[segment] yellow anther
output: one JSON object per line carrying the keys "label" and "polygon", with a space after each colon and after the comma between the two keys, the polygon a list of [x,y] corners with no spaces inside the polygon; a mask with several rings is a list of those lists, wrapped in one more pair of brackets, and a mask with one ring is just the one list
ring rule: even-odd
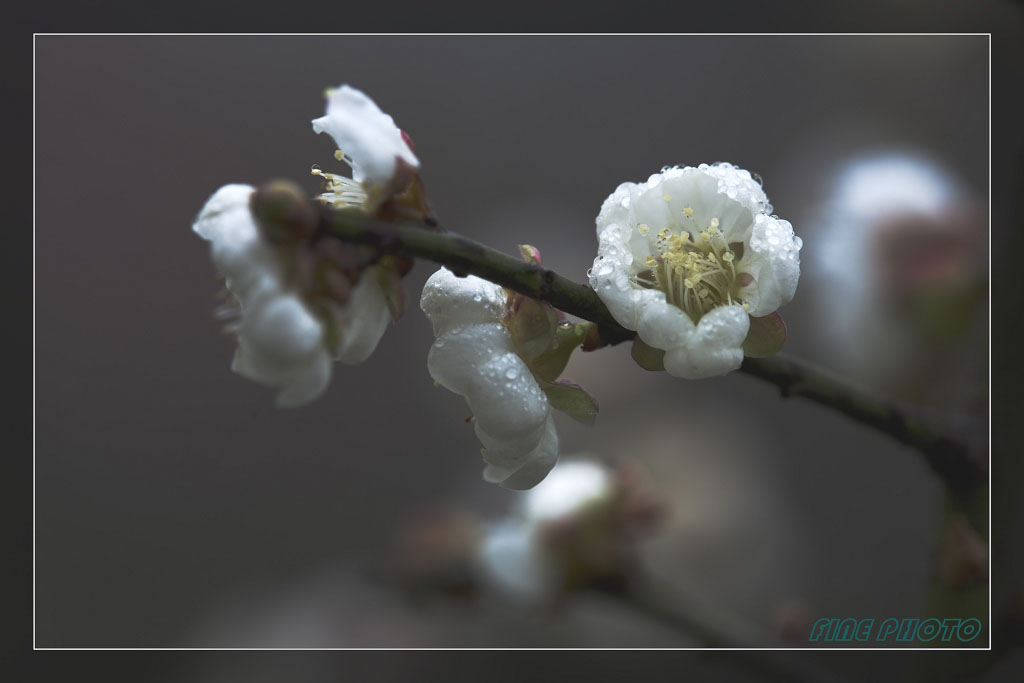
{"label": "yellow anther", "polygon": [[662,198],[664,202],[670,202],[672,198],[671,195],[667,194],[664,194]]}
{"label": "yellow anther", "polygon": [[689,289],[693,289],[696,285],[699,280],[695,281],[690,278],[685,278],[684,283],[685,287]]}
{"label": "yellow anther", "polygon": [[749,313],[751,309],[749,303],[744,303],[743,302],[742,307],[744,311]]}
{"label": "yellow anther", "polygon": [[717,262],[717,260],[716,256],[714,252],[709,252],[707,255],[707,259],[712,262]]}
{"label": "yellow anther", "polygon": [[703,288],[699,290],[698,294],[700,298],[706,298],[709,294],[709,290],[705,288]]}
{"label": "yellow anther", "polygon": [[688,217],[692,217],[693,213],[693,209],[691,207],[687,207],[683,209],[683,214]]}
{"label": "yellow anther", "polygon": [[682,275],[685,271],[685,269],[680,265],[676,265],[674,269],[675,274],[678,275]]}
{"label": "yellow anther", "polygon": [[642,235],[647,235],[649,231],[649,225],[642,223],[637,226],[638,233]]}
{"label": "yellow anther", "polygon": [[662,239],[666,239],[671,233],[670,229],[664,228],[659,231],[658,236],[658,237]]}
{"label": "yellow anther", "polygon": [[342,161],[344,158],[344,154],[341,149],[337,149],[334,153],[334,158],[339,161]]}
{"label": "yellow anther", "polygon": [[733,252],[727,250],[722,256],[722,260],[728,263],[732,263],[735,257]]}
{"label": "yellow anther", "polygon": [[684,241],[688,241],[691,237],[690,233],[688,231],[684,231],[680,233],[680,238]]}
{"label": "yellow anther", "polygon": [[441,386],[440,382],[435,380],[433,383],[434,388],[440,388]]}
{"label": "yellow anther", "polygon": [[703,230],[700,234],[702,240],[705,241],[710,241],[710,234],[707,230]]}
{"label": "yellow anther", "polygon": [[720,224],[719,218],[715,217],[711,219],[710,223],[710,227],[714,229],[717,229]]}
{"label": "yellow anther", "polygon": [[657,261],[654,256],[649,255],[645,260],[646,265],[653,267],[657,265]]}

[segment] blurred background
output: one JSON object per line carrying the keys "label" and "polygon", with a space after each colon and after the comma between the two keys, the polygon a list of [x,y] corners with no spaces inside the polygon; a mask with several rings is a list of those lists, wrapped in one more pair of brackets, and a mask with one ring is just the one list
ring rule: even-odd
{"label": "blurred background", "polygon": [[[36,645],[43,647],[700,647],[701,640],[599,596],[576,596],[554,611],[521,609],[512,602],[414,601],[378,576],[410,522],[441,506],[490,520],[508,513],[520,495],[482,482],[479,449],[463,398],[433,387],[424,362],[433,337],[427,320],[413,305],[363,366],[338,367],[326,396],[307,408],[282,412],[270,392],[228,371],[235,341],[220,334],[211,314],[218,286],[205,244],[189,228],[204,200],[222,184],[287,177],[316,190],[311,164],[341,172],[327,137],[313,135],[309,121],[323,113],[323,89],[346,82],[365,90],[414,140],[431,200],[445,226],[507,252],[524,242],[538,246],[547,265],[582,282],[595,254],[594,218],[604,198],[623,180],[643,180],[666,165],[729,161],[760,174],[776,212],[803,238],[801,287],[783,313],[790,333],[786,351],[928,410],[985,449],[988,351],[988,39],[984,36],[410,37],[40,37],[36,39],[37,304]],[[574,356],[566,374],[596,396],[602,409],[595,429],[559,420],[563,453],[587,451],[607,462],[632,462],[667,509],[664,525],[635,548],[643,567],[665,585],[688,589],[773,636],[821,617],[923,617],[929,608],[947,515],[941,485],[916,453],[837,415],[740,374],[692,383],[638,369],[623,346]],[[434,265],[420,262],[406,280],[413,302]],[[971,605],[985,616],[985,590]],[[212,669],[192,675],[221,681]]]}

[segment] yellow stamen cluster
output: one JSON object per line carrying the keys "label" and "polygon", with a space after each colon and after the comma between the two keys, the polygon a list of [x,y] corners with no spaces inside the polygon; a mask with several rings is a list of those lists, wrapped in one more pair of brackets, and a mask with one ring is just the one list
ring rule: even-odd
{"label": "yellow stamen cluster", "polygon": [[[323,179],[323,193],[318,197],[322,202],[340,208],[352,206],[360,206],[366,201],[366,192],[360,183],[348,177],[322,171],[318,165],[313,165],[310,173]],[[338,149],[335,154],[336,158],[344,159],[344,155]]]}
{"label": "yellow stamen cluster", "polygon": [[[665,291],[667,301],[685,311],[695,323],[707,312],[719,306],[739,303],[747,306],[737,299],[738,290],[735,254],[727,243],[720,229],[719,218],[712,218],[707,227],[691,236],[689,231],[674,232],[669,228],[663,228],[657,232],[655,243],[657,254],[646,257],[645,264],[649,270],[637,275],[633,280],[641,286]],[[687,207],[682,213],[696,225],[691,208]],[[649,229],[646,224],[637,227],[640,234],[646,235]]]}

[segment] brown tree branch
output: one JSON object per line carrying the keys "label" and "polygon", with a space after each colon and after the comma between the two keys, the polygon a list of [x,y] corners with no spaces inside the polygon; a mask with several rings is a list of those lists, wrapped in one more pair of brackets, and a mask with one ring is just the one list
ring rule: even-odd
{"label": "brown tree branch", "polygon": [[[635,333],[617,323],[596,293],[587,286],[572,281],[545,267],[528,263],[457,234],[412,223],[383,222],[358,211],[325,208],[321,210],[320,231],[344,241],[373,246],[382,253],[429,260],[445,266],[459,275],[474,275],[538,300],[542,300],[569,314],[596,323],[603,343],[616,344],[634,339]],[[956,499],[965,500],[987,480],[986,471],[964,441],[911,407],[860,388],[853,383],[808,363],[781,354],[774,357],[744,360],[739,371],[776,385],[785,397],[798,396],[836,411],[867,426],[874,428],[919,451]]]}

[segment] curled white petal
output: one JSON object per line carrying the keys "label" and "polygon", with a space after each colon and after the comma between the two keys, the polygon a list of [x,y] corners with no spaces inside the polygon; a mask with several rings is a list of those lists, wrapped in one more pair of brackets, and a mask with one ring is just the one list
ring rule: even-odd
{"label": "curled white petal", "polygon": [[475,430],[483,445],[482,454],[486,464],[484,479],[515,489],[529,488],[545,477],[557,458],[558,442],[549,402],[527,366],[515,352],[509,332],[501,321],[505,308],[505,294],[503,288],[474,276],[459,278],[443,267],[428,279],[421,298],[421,307],[431,321],[437,337],[428,355],[428,370],[436,381],[448,389],[465,397],[475,419]]}
{"label": "curled white petal", "polygon": [[693,333],[687,337],[685,344],[667,350],[664,359],[665,370],[674,376],[690,379],[700,379],[725,374],[740,367],[743,360],[742,344],[749,329],[749,315],[739,306],[724,306],[716,309],[703,316]]}
{"label": "curled white petal", "polygon": [[225,278],[233,294],[244,304],[251,294],[266,286],[274,287],[280,278],[280,268],[270,247],[262,240],[249,208],[249,200],[255,189],[251,185],[231,184],[220,188],[205,204],[193,225],[193,231],[211,243],[211,256],[216,268]]}
{"label": "curled white petal", "polygon": [[506,462],[509,454],[507,450],[500,457],[492,447],[482,450],[485,461],[489,463],[484,469],[484,480],[500,484],[504,487],[515,490],[527,490],[542,482],[558,461],[559,443],[553,415],[549,414],[544,423],[540,440],[535,448],[525,451],[525,455],[517,458],[517,464],[503,465],[495,463]]}
{"label": "curled white petal", "polygon": [[325,116],[313,120],[312,125],[316,133],[327,132],[334,140],[339,149],[351,158],[354,180],[373,186],[387,185],[395,174],[397,159],[401,159],[414,168],[419,168],[418,159],[409,147],[390,115],[385,114],[364,92],[346,85],[329,90],[327,94],[328,101]]}
{"label": "curled white petal", "polygon": [[277,400],[279,405],[289,407],[299,406],[314,400],[322,394],[329,382],[331,374],[330,358],[323,342],[323,328],[319,320],[312,315],[302,300],[292,293],[266,287],[261,295],[249,300],[243,309],[243,317],[238,334],[238,347],[232,367],[238,373],[257,382],[282,389]]}
{"label": "curled white petal", "polygon": [[792,299],[798,282],[800,239],[794,235],[791,224],[768,214],[773,210],[759,182],[748,172],[727,163],[680,168],[667,168],[642,183],[623,183],[604,202],[597,219],[598,253],[590,273],[590,283],[619,323],[632,330],[648,345],[665,351],[665,368],[673,376],[699,378],[723,374],[739,367],[743,357],[742,343],[749,328],[748,315],[765,316]]}
{"label": "curled white petal", "polygon": [[345,306],[339,308],[338,340],[333,349],[335,358],[344,364],[357,364],[367,359],[376,348],[392,320],[386,297],[375,271],[382,266],[371,266],[365,270]]}
{"label": "curled white petal", "polygon": [[500,321],[503,316],[506,303],[506,295],[504,289],[493,283],[474,276],[459,278],[446,268],[441,268],[428,279],[424,286],[420,301],[421,308],[431,321],[435,336],[439,336],[455,326],[468,324]]}
{"label": "curled white petal", "polygon": [[803,241],[794,234],[793,227],[788,221],[759,214],[755,219],[748,250],[740,262],[740,269],[753,275],[753,283],[742,291],[751,308],[750,315],[757,317],[768,315],[793,299],[800,275],[799,251]]}

